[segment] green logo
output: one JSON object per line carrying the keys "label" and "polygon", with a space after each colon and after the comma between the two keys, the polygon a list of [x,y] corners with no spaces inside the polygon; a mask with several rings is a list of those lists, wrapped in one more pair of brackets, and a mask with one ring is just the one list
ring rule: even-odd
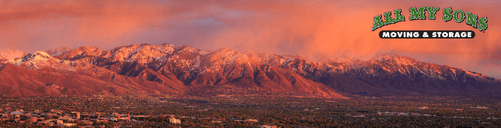
{"label": "green logo", "polygon": [[[487,17],[477,18],[480,17],[471,12],[460,10],[461,9],[454,10],[451,8],[446,8],[442,11],[443,13],[442,19],[447,22],[453,19],[456,23],[461,23],[464,21],[468,25],[481,31],[485,31],[488,27],[487,22]],[[402,13],[402,9],[397,9],[393,11],[394,16],[392,18],[392,11],[384,12],[384,19],[382,15],[378,15],[373,18],[374,22],[373,24],[372,31],[387,25],[405,21],[405,17]],[[421,7],[417,8],[412,6],[409,10],[409,21],[418,20],[426,20],[427,18],[430,20],[436,20],[436,14],[441,9],[438,7]]]}

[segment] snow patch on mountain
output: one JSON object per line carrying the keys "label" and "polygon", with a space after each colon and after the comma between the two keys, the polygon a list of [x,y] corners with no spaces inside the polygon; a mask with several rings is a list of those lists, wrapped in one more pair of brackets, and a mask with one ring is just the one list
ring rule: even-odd
{"label": "snow patch on mountain", "polygon": [[162,51],[162,52],[171,54],[175,49],[174,50],[175,46],[176,45],[170,44],[163,43],[165,44],[161,44],[156,46],[158,50]]}
{"label": "snow patch on mountain", "polygon": [[77,62],[73,61],[63,60],[58,59],[50,55],[44,51],[37,51],[33,53],[26,55],[26,56],[7,61],[4,65],[8,63],[10,63],[14,65],[25,67],[28,69],[37,70],[47,67],[58,70],[65,71],[76,71],[72,68],[75,67]]}
{"label": "snow patch on mountain", "polygon": [[27,55],[28,54],[24,52],[16,49],[5,49],[7,50],[0,51],[0,59],[10,60],[13,59]]}
{"label": "snow patch on mountain", "polygon": [[21,58],[17,58],[12,60],[7,61],[6,63],[11,63],[15,65],[19,66],[24,63],[28,61],[32,61],[29,63],[35,63],[39,61],[45,61],[51,58],[52,56],[43,51],[36,51],[35,53],[31,54],[29,54]]}
{"label": "snow patch on mountain", "polygon": [[49,55],[54,56],[58,56],[64,53],[71,51],[72,50],[68,47],[66,46],[62,46],[64,47],[53,49],[44,51],[47,52]]}

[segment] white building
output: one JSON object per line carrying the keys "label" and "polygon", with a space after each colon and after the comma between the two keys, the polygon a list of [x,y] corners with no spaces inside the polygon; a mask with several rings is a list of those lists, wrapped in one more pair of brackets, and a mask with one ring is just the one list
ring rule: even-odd
{"label": "white building", "polygon": [[175,124],[181,124],[181,120],[179,119],[173,118],[175,117],[170,117],[169,120],[170,123]]}

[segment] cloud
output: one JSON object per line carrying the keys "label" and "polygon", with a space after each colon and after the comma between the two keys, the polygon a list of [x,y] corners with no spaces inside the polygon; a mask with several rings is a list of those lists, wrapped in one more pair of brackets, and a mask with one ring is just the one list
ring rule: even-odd
{"label": "cloud", "polygon": [[[144,1],[140,2],[132,1],[76,1],[57,0],[53,1],[0,1],[0,45],[15,48],[29,52],[59,47],[65,45],[73,48],[85,45],[97,46],[106,49],[136,43],[149,43],[153,44],[170,43],[178,45],[187,44],[199,48],[212,50],[224,47],[230,47],[241,51],[250,50],[283,54],[296,54],[314,60],[319,57],[334,57],[344,55],[364,58],[368,58],[380,52],[391,52],[409,56],[430,62],[474,69],[474,68],[495,67],[499,65],[490,60],[499,60],[501,46],[500,42],[501,28],[500,18],[496,12],[500,12],[501,2],[493,0],[477,1],[436,1],[432,0],[418,1],[376,1],[362,0],[340,1],[314,0],[259,0],[219,1],[196,0]],[[473,30],[477,33],[475,39],[466,40],[380,40],[377,33],[381,30]],[[485,33],[478,31],[464,23],[446,22],[442,20],[442,10],[448,7],[470,11],[481,17],[488,17],[488,23],[489,27]],[[372,31],[373,17],[397,9],[402,9],[402,14],[406,17],[406,21],[382,27],[376,31]],[[436,14],[437,20],[430,20],[408,21],[409,7],[431,6],[440,7],[440,11]]]}
{"label": "cloud", "polygon": [[[244,44],[245,47],[253,46],[257,49],[264,49],[259,46],[277,46],[289,45],[308,46],[306,51],[299,51],[305,54],[314,54],[315,52],[329,54],[346,54],[346,53],[363,55],[374,54],[378,52],[387,51],[421,53],[447,54],[470,53],[478,53],[485,52],[486,45],[497,45],[497,35],[499,35],[499,31],[497,23],[489,22],[490,27],[486,34],[477,31],[477,38],[473,40],[381,40],[377,35],[379,30],[398,29],[406,30],[449,29],[459,29],[468,30],[475,29],[463,23],[444,22],[441,19],[442,14],[437,14],[437,20],[414,21],[407,21],[384,27],[375,32],[370,31],[373,22],[372,17],[392,10],[402,8],[404,15],[408,17],[408,8],[421,4],[417,4],[402,2],[394,2],[390,5],[380,6],[377,5],[390,2],[376,2],[364,1],[368,4],[359,5],[355,3],[365,3],[360,1],[346,2],[342,3],[338,2],[327,2],[323,1],[317,2],[275,2],[277,1],[265,2],[259,2],[232,4],[225,5],[226,8],[248,12],[252,12],[248,15],[253,15],[230,27],[228,31],[214,36],[214,40],[224,45],[229,41],[236,45]],[[481,8],[457,8],[465,6],[459,6],[452,9],[456,9],[471,10],[475,13],[481,16],[490,16],[490,20],[498,19],[492,11]],[[270,50],[275,50],[279,48],[274,47]],[[449,6],[440,6],[442,9]]]}
{"label": "cloud", "polygon": [[28,46],[26,50],[31,51],[36,49],[29,47],[39,43],[50,46],[55,45],[71,45],[72,42],[79,43],[84,42],[93,44],[92,42],[107,43],[114,42],[117,38],[121,38],[127,35],[141,33],[144,28],[153,27],[157,27],[165,18],[169,16],[169,10],[157,2],[145,3],[125,1],[69,1],[58,0],[49,2],[41,1],[3,1],[0,5],[0,25],[1,23],[0,32],[4,37],[0,42],[7,44],[15,48]]}
{"label": "cloud", "polygon": [[[210,42],[215,42],[214,47],[230,47],[242,49],[248,49],[279,53],[298,54],[311,59],[320,56],[334,57],[344,55],[367,58],[381,52],[392,52],[422,58],[439,55],[449,56],[448,61],[428,59],[428,62],[436,62],[462,67],[475,64],[481,59],[489,59],[497,49],[501,48],[499,43],[500,23],[494,22],[500,19],[495,12],[501,11],[498,7],[501,3],[493,1],[482,1],[474,2],[464,1],[460,2],[434,1],[416,1],[412,2],[394,1],[357,1],[350,1],[265,1],[221,4],[222,8],[243,12],[247,15],[236,22],[231,19],[220,18],[224,21],[231,21],[229,25],[225,31],[211,35]],[[377,33],[381,30],[474,30],[477,34],[474,40],[380,40]],[[442,10],[448,7],[472,12],[482,17],[488,17],[489,28],[484,34],[464,23],[446,22],[442,20]],[[390,11],[395,9],[403,9],[402,15],[406,16],[406,21],[386,26],[375,31],[371,31],[374,16]],[[442,8],[436,15],[436,20],[409,21],[409,8],[412,7],[431,6]]]}

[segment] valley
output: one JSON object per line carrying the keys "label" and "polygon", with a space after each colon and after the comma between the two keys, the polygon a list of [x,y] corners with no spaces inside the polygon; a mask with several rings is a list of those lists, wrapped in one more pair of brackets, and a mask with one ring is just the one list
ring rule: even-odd
{"label": "valley", "polygon": [[[361,97],[349,99],[336,99],[272,96],[248,96],[230,95],[208,96],[164,95],[150,96],[115,96],[93,95],[83,95],[79,96],[65,96],[51,97],[43,96],[16,98],[6,97],[0,97],[0,127],[46,127],[66,125],[93,127],[111,127],[115,126],[126,127],[263,127],[267,126],[286,127],[380,127],[490,127],[499,126],[501,109],[500,99],[492,99],[499,96],[459,96],[425,97],[383,97],[379,98],[367,97]],[[171,118],[178,119],[180,123],[172,122]],[[21,112],[18,117],[11,112]],[[74,113],[79,113],[79,117]]]}

